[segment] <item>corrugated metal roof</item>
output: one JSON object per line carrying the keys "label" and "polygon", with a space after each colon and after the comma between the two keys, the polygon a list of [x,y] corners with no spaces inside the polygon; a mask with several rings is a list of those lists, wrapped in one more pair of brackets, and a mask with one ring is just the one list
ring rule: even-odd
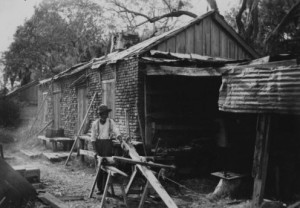
{"label": "corrugated metal roof", "polygon": [[223,18],[221,18],[219,14],[214,11],[210,11],[205,14],[194,19],[188,23],[180,27],[176,28],[173,29],[160,35],[153,37],[135,45],[123,51],[119,52],[115,52],[106,56],[101,57],[98,59],[94,59],[94,62],[92,66],[93,69],[98,68],[102,65],[104,64],[115,63],[119,60],[124,59],[138,55],[150,50],[151,49],[155,46],[168,39],[172,37],[191,26],[200,22],[205,18],[209,16],[214,14],[214,20],[218,21],[224,28],[226,30],[232,34],[234,34],[234,38],[251,54],[254,56],[252,57],[257,57],[258,55],[251,47],[247,45],[245,41],[237,35],[231,27],[225,22]]}
{"label": "corrugated metal roof", "polygon": [[222,68],[222,84],[220,88],[219,101],[219,110],[230,112],[251,113],[273,113],[296,114],[300,114],[300,67],[295,60],[288,60],[286,61],[275,62],[238,66],[231,66]]}
{"label": "corrugated metal roof", "polygon": [[75,65],[68,69],[64,71],[63,71],[56,75],[51,78],[49,78],[39,81],[39,84],[44,84],[49,82],[53,80],[56,80],[73,75],[82,71],[92,66],[92,60],[91,62],[85,63],[80,63],[76,65]]}

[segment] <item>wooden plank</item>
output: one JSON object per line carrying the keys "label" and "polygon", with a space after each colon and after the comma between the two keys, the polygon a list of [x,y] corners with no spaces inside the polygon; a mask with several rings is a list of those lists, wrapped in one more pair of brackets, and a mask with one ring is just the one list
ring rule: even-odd
{"label": "wooden plank", "polygon": [[228,58],[228,42],[226,34],[221,30],[220,31],[220,57],[224,58]]}
{"label": "wooden plank", "polygon": [[107,194],[108,193],[108,189],[111,183],[112,177],[111,173],[109,171],[107,178],[105,186],[102,197],[100,204],[100,208],[101,208],[105,207],[105,203]]}
{"label": "wooden plank", "polygon": [[144,116],[145,122],[144,120],[145,126],[145,145],[146,147],[151,145],[152,141],[151,132],[151,128],[149,119],[151,119],[148,117],[149,109],[148,103],[149,101],[149,97],[147,93],[148,89],[148,83],[147,78],[145,75],[144,82]]}
{"label": "wooden plank", "polygon": [[219,25],[216,25],[212,20],[211,25],[211,56],[216,57],[220,57],[220,30],[218,26]]}
{"label": "wooden plank", "polygon": [[264,114],[260,114],[258,115],[257,124],[257,130],[255,148],[253,165],[252,174],[254,178],[254,184],[252,200],[252,207],[254,208],[261,207],[263,200],[267,173],[269,154],[269,147],[270,143],[269,139],[271,120],[271,115]]}
{"label": "wooden plank", "polygon": [[189,27],[186,31],[186,52],[184,53],[194,53],[195,51],[195,43],[194,38],[195,40],[195,28],[196,27],[193,26]]}
{"label": "wooden plank", "polygon": [[177,35],[176,38],[176,53],[185,53],[186,51],[186,35],[185,31],[183,31]]}
{"label": "wooden plank", "polygon": [[177,38],[173,37],[169,39],[168,39],[166,44],[167,44],[166,48],[166,52],[170,52],[175,53],[176,51],[176,39]]}
{"label": "wooden plank", "polygon": [[39,139],[40,139],[47,142],[51,142],[51,139],[43,135],[39,135],[38,138]]}
{"label": "wooden plank", "polygon": [[63,196],[58,198],[61,200],[64,201],[79,201],[84,200],[84,196]]}
{"label": "wooden plank", "polygon": [[143,208],[144,207],[144,203],[147,197],[149,189],[150,183],[149,185],[149,181],[147,181],[145,186],[143,192],[140,203],[139,204],[138,208]]}
{"label": "wooden plank", "polygon": [[67,158],[66,163],[65,161],[65,166],[66,166],[68,162],[75,147],[79,138],[79,134],[80,135],[84,125],[85,121],[86,120],[90,109],[92,105],[97,94],[97,92],[95,92],[92,99],[87,111],[83,121],[82,122],[80,127],[78,131],[74,140],[76,141],[74,142],[68,157]]}
{"label": "wooden plank", "polygon": [[166,41],[165,41],[161,43],[157,46],[157,50],[162,51],[167,51],[167,46]]}
{"label": "wooden plank", "polygon": [[203,24],[201,21],[200,23],[195,25],[195,52],[196,54],[203,55],[203,43],[204,45],[203,38]]}
{"label": "wooden plank", "polygon": [[53,195],[47,192],[43,194],[41,194],[37,197],[42,200],[44,202],[50,205],[51,207],[56,208],[66,208],[68,207],[64,202],[57,198]]}
{"label": "wooden plank", "polygon": [[211,18],[208,17],[208,18],[203,19],[203,26],[204,42],[204,55],[212,56],[211,55]]}
{"label": "wooden plank", "polygon": [[[177,208],[177,206],[172,199],[165,190],[149,168],[136,164],[137,167],[149,182],[154,189],[158,194],[167,206],[167,207],[172,208]],[[123,141],[124,148],[128,151],[129,154],[132,159],[139,160],[143,161],[143,158],[140,157],[133,146]]]}
{"label": "wooden plank", "polygon": [[61,116],[60,111],[60,105],[61,93],[54,93],[53,96],[53,117],[54,115],[53,119],[54,123],[53,124],[53,128],[56,129],[60,128],[60,121],[61,123],[60,116]]}
{"label": "wooden plank", "polygon": [[114,176],[114,174],[119,174],[125,177],[128,177],[128,175],[124,172],[113,166],[102,166],[101,169],[107,172],[111,172]]}

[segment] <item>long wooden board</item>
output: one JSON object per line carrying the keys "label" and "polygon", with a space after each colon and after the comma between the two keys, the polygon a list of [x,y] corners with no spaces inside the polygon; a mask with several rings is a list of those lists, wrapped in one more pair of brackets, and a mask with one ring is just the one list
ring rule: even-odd
{"label": "long wooden board", "polygon": [[[164,202],[168,208],[177,208],[177,206],[175,203],[163,187],[154,175],[152,171],[148,168],[144,166],[137,164],[136,166],[141,172],[149,182],[154,189]],[[130,157],[135,160],[139,160],[145,162],[145,158],[140,157],[133,146],[123,141],[123,144],[129,153]]]}
{"label": "long wooden board", "polygon": [[68,208],[68,206],[62,202],[62,201],[51,194],[49,193],[44,193],[46,194],[39,195],[38,198],[39,198],[44,202],[50,205],[52,206],[50,207],[57,208]]}

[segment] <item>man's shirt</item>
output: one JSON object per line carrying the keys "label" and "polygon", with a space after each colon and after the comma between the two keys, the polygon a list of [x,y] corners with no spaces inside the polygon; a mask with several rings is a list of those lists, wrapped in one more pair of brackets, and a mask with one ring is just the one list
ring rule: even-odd
{"label": "man's shirt", "polygon": [[109,138],[114,134],[118,137],[120,134],[118,127],[112,119],[107,118],[105,123],[103,124],[101,124],[100,119],[97,119],[97,120],[93,122],[91,130],[91,141],[95,141],[98,139],[111,139]]}

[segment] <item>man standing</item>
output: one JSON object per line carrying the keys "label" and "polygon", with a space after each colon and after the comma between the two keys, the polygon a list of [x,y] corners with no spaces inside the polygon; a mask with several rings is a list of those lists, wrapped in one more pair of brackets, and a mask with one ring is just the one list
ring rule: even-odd
{"label": "man standing", "polygon": [[[91,130],[91,139],[93,148],[96,154],[100,156],[105,157],[112,156],[113,145],[112,142],[111,138],[114,133],[116,137],[116,138],[121,141],[121,136],[119,130],[116,125],[114,121],[108,117],[109,112],[111,112],[111,108],[110,110],[106,105],[102,104],[101,104],[99,108],[99,114],[100,118],[93,122]],[[107,178],[107,173],[101,170],[97,182],[98,193],[96,194],[102,194],[104,190],[105,184],[105,182]]]}

